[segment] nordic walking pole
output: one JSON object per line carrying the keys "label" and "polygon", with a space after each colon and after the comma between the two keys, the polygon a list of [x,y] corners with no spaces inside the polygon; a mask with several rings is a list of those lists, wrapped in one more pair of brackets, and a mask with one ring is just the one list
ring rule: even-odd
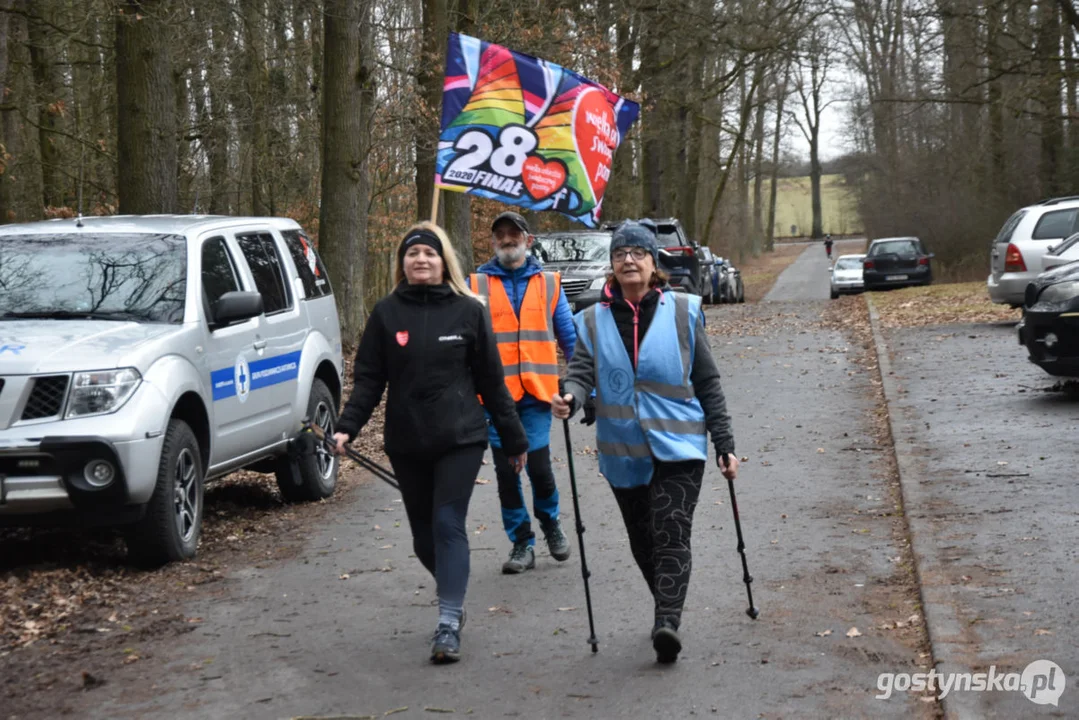
{"label": "nordic walking pole", "polygon": [[[363,455],[346,444],[344,450],[345,456],[357,463],[363,468],[399,491],[400,487],[391,471]],[[304,430],[312,434],[327,450],[332,452],[337,448],[333,440],[327,437],[322,429],[313,423],[307,422],[304,425]]]}
{"label": "nordic walking pole", "polygon": [[595,631],[592,605],[590,595],[589,581],[590,573],[587,566],[583,536],[585,528],[581,519],[572,450],[569,420],[563,419],[565,441],[573,501],[581,562],[590,631],[588,642],[591,646],[593,654],[598,652],[598,642]]}
{"label": "nordic walking pole", "polygon": [[[742,533],[737,503],[735,498],[734,481],[728,477],[728,484],[734,518],[735,526],[738,542],[737,550],[740,553],[749,604],[746,613],[750,618],[755,619],[759,618],[759,611],[754,605],[751,588],[751,584],[753,579],[749,572],[745,552],[745,546]],[[729,468],[730,457],[729,453],[724,453],[726,462]]]}

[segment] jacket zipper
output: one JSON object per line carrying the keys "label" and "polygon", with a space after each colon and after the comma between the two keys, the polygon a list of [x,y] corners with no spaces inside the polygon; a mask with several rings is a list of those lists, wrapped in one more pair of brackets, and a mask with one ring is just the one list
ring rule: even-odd
{"label": "jacket zipper", "polygon": [[633,357],[633,364],[634,374],[636,375],[639,353],[639,336],[638,332],[639,328],[639,305],[635,305],[627,300],[626,302],[634,312],[633,323],[634,350]]}

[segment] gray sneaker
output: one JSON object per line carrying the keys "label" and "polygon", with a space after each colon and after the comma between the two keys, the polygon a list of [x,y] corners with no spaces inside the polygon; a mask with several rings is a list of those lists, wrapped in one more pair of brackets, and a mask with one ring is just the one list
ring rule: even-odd
{"label": "gray sneaker", "polygon": [[533,548],[527,540],[515,543],[512,549],[508,560],[503,564],[502,569],[503,574],[519,574],[535,567],[535,556]]}
{"label": "gray sneaker", "polygon": [[563,562],[568,560],[571,554],[571,547],[567,538],[562,529],[560,521],[557,520],[550,524],[543,526],[545,537],[550,554],[556,561]]}

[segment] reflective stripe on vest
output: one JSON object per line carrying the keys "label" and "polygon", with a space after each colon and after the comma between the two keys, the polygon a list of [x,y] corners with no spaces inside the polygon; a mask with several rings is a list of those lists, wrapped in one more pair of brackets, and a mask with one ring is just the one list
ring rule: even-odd
{"label": "reflective stripe on vest", "polygon": [[492,282],[488,275],[480,273],[471,275],[471,284],[478,294],[487,298],[494,332],[503,366],[506,386],[515,401],[521,400],[526,392],[547,403],[558,390],[558,372],[557,348],[552,319],[560,293],[560,274],[550,272],[542,272],[529,278],[519,315],[515,312],[502,281]]}
{"label": "reflective stripe on vest", "polygon": [[653,458],[663,461],[703,460],[707,458],[707,439],[704,413],[689,379],[692,369],[696,330],[700,321],[700,298],[666,292],[661,298],[651,323],[640,345],[638,366],[635,372],[609,307],[600,303],[583,312],[584,340],[594,357],[596,397],[597,436],[600,470],[612,486],[621,488],[648,485],[653,474]]}

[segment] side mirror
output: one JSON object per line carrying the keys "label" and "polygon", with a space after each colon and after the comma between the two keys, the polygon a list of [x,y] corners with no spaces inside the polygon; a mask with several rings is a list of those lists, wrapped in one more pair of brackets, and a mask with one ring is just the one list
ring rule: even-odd
{"label": "side mirror", "polygon": [[929,253],[927,257],[931,259],[935,258],[935,253]]}
{"label": "side mirror", "polygon": [[214,304],[212,310],[212,322],[214,326],[221,327],[226,326],[247,320],[262,314],[264,310],[263,299],[260,292],[232,291],[223,294]]}

